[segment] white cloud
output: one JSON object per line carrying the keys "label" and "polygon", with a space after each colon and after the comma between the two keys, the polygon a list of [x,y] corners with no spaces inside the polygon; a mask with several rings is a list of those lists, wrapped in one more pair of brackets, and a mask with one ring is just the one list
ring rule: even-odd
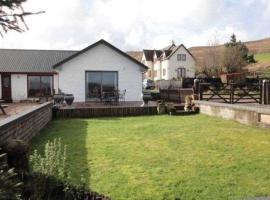
{"label": "white cloud", "polygon": [[[24,7],[26,11],[47,11],[44,14],[26,17],[26,21],[31,30],[21,34],[13,32],[8,33],[3,39],[0,39],[0,48],[17,48],[62,49],[79,49],[101,38],[105,39],[124,50],[132,50],[146,48],[160,48],[165,46],[173,40],[177,43],[183,43],[188,46],[208,44],[209,40],[215,36],[222,42],[227,40],[232,33],[236,33],[239,39],[244,40],[248,40],[251,36],[250,31],[245,28],[246,22],[241,18],[244,11],[236,6],[241,3],[247,7],[254,5],[254,0],[241,0],[236,5],[227,0],[191,0],[187,1],[171,0],[136,0],[48,0],[28,0]],[[267,11],[263,16],[264,19],[270,19],[270,4],[268,0],[258,0],[260,6],[264,6]],[[253,17],[252,13],[246,13],[248,20]]]}

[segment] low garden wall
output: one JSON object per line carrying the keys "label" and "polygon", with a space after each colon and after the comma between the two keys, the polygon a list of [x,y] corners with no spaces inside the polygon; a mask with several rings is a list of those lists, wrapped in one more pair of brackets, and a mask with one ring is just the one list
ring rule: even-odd
{"label": "low garden wall", "polygon": [[2,144],[6,142],[10,139],[20,139],[26,142],[28,142],[46,126],[52,119],[52,104],[51,102],[47,102],[29,110],[23,112],[17,115],[12,116],[7,118],[0,121],[0,144]]}
{"label": "low garden wall", "polygon": [[210,116],[221,117],[225,119],[229,119],[237,121],[244,124],[251,125],[255,125],[265,127],[270,127],[270,107],[265,105],[253,104],[230,104],[214,102],[204,101],[195,101],[195,103],[200,109],[200,113],[205,114]]}
{"label": "low garden wall", "polygon": [[54,109],[54,118],[82,118],[103,117],[120,117],[131,116],[152,115],[156,115],[157,113],[157,107],[155,106],[146,106],[144,107],[110,107],[98,108],[84,107],[80,108],[74,107],[76,108],[70,107],[63,107],[65,108]]}

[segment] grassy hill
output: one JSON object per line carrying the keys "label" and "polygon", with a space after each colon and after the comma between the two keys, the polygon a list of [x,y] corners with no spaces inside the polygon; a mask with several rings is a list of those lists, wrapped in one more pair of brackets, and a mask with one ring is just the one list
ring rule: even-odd
{"label": "grassy hill", "polygon": [[[251,71],[269,71],[270,73],[270,38],[267,38],[259,40],[244,42],[247,46],[249,48],[250,52],[251,53],[255,55],[255,59],[259,62],[258,63],[247,66],[247,68]],[[192,47],[188,50],[193,54],[197,61],[197,62],[198,67],[201,63],[202,59],[205,55],[209,48],[209,46],[201,46],[197,47]],[[216,51],[222,52],[224,48],[224,45],[220,45],[216,47]]]}

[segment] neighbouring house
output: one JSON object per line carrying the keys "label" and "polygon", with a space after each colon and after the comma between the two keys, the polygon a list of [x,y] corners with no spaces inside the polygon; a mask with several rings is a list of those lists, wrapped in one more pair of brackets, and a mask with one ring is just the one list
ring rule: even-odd
{"label": "neighbouring house", "polygon": [[53,95],[53,93],[58,93],[60,90],[65,93],[73,94],[76,102],[93,101],[97,101],[97,94],[114,90],[126,90],[125,101],[141,101],[142,87],[142,78],[143,74],[148,68],[143,64],[112,45],[104,40],[101,40],[80,51],[44,50],[30,50],[8,49],[0,49],[0,98],[9,101],[19,101],[28,99]]}
{"label": "neighbouring house", "polygon": [[188,77],[195,77],[195,58],[190,52],[183,44],[176,46],[173,41],[172,45],[171,45],[160,50],[148,50],[144,49],[141,61],[144,64],[149,68],[145,74],[145,78],[151,79],[156,81],[157,80],[167,80],[183,78]]}

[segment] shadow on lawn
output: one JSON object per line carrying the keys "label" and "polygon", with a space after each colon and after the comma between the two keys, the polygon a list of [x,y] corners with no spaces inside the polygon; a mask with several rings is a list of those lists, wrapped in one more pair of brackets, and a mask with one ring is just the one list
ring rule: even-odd
{"label": "shadow on lawn", "polygon": [[67,145],[67,159],[68,167],[71,173],[71,181],[78,184],[82,184],[82,176],[85,181],[87,185],[90,189],[90,162],[88,159],[88,152],[86,142],[87,144],[87,132],[88,124],[87,120],[79,119],[70,119],[66,120],[56,120],[50,123],[46,129],[42,131],[40,135],[36,136],[31,143],[32,145],[31,150],[37,149],[39,153],[44,153],[44,146],[48,140],[52,141],[56,138],[62,138],[62,145]]}

